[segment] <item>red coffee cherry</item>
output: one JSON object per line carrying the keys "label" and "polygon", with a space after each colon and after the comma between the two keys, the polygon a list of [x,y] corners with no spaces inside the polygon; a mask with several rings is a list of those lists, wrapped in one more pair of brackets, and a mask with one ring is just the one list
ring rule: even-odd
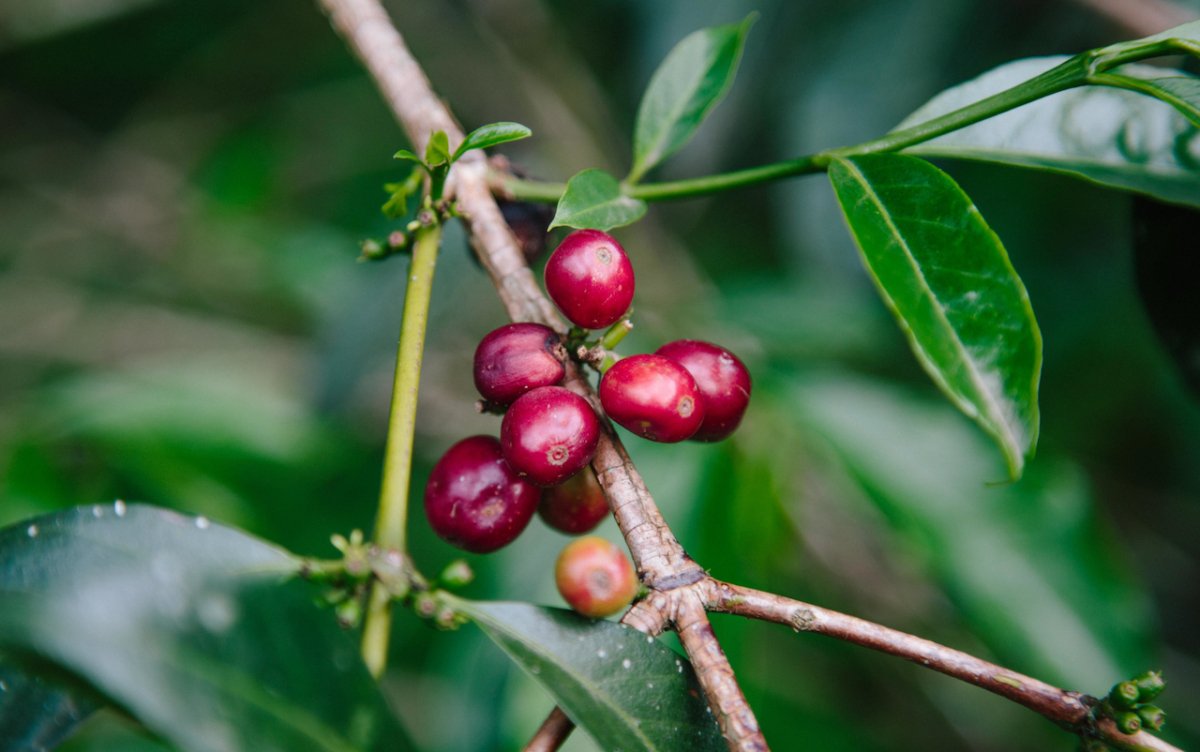
{"label": "red coffee cherry", "polygon": [[539,501],[539,489],[516,473],[504,460],[499,441],[491,436],[478,435],[466,438],[451,446],[434,467],[425,490],[425,510],[431,526],[439,536],[456,547],[476,553],[490,552],[505,546],[517,537],[530,522]]}
{"label": "red coffee cherry", "polygon": [[548,526],[567,534],[576,535],[592,531],[607,515],[609,510],[607,501],[593,471],[587,466],[561,484],[544,489],[538,509],[538,513]]}
{"label": "red coffee cherry", "polygon": [[516,471],[540,486],[550,486],[564,481],[591,461],[599,439],[599,423],[594,411],[585,399],[563,387],[547,386],[531,390],[514,401],[505,414],[501,425],[500,440],[505,458]]}
{"label": "red coffee cherry", "polygon": [[679,340],[663,345],[655,353],[681,364],[692,375],[699,389],[704,405],[704,418],[700,427],[690,440],[708,442],[722,440],[731,434],[740,423],[749,402],[751,389],[751,378],[744,364],[728,350],[707,342],[694,340]]}
{"label": "red coffee cherry", "polygon": [[578,326],[588,329],[601,329],[612,325],[627,312],[632,301],[635,285],[633,268],[624,250],[611,235],[597,230],[586,229],[574,232],[567,236],[551,255],[545,269],[545,283],[548,294],[568,319]]}
{"label": "red coffee cherry", "polygon": [[586,536],[570,542],[560,554],[556,562],[555,577],[557,587],[564,600],[576,611],[591,618],[602,618],[615,614],[626,607],[637,593],[638,581],[632,566],[622,551],[615,544],[596,536]]}
{"label": "red coffee cherry", "polygon": [[516,323],[499,327],[488,334],[479,342],[474,357],[474,382],[480,394],[487,400],[506,407],[522,394],[533,388],[558,384],[562,379],[565,371],[563,363],[556,351],[563,352],[559,337],[551,328],[535,323]]}
{"label": "red coffee cherry", "polygon": [[647,439],[668,443],[683,441],[696,433],[704,418],[704,405],[695,381],[684,367],[660,355],[640,354],[621,359],[606,372],[600,382],[599,395],[604,409],[614,421],[631,431]]}

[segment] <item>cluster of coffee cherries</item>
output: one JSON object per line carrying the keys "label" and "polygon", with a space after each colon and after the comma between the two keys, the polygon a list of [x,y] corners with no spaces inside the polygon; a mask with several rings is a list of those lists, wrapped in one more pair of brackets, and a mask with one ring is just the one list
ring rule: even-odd
{"label": "cluster of coffee cherries", "polygon": [[[499,439],[481,434],[456,442],[435,465],[425,491],[425,509],[433,530],[450,544],[475,553],[491,552],[508,544],[523,531],[536,511],[552,528],[574,536],[593,530],[608,513],[607,500],[590,466],[600,437],[600,421],[586,398],[562,386],[568,357],[587,362],[603,370],[598,391],[603,409],[614,421],[638,435],[658,442],[719,441],[739,425],[750,398],[751,382],[745,366],[730,351],[706,342],[688,339],[668,343],[653,353],[617,358],[600,344],[613,339],[606,335],[594,343],[585,342],[588,331],[626,329],[635,287],[633,268],[624,249],[611,235],[595,230],[579,230],[566,237],[546,262],[545,283],[549,296],[575,327],[565,336],[536,323],[511,323],[486,334],[475,351],[473,375],[485,409],[503,413]],[[558,559],[555,578],[566,601],[585,616],[607,616],[627,606],[637,590],[637,581],[631,565],[618,547],[591,535],[569,544]]]}

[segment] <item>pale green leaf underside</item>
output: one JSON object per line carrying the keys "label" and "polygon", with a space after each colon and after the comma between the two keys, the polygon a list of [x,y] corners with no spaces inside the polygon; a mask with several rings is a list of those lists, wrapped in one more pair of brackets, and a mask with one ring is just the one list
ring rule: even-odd
{"label": "pale green leaf underside", "polygon": [[950,400],[994,438],[1005,458],[1011,479],[1020,477],[1025,460],[1035,448],[1039,425],[1037,395],[1041,363],[1041,339],[1026,292],[1002,245],[966,195],[947,175],[926,161],[895,153],[834,160],[828,173],[846,219],[877,288],[898,321],[920,363]]}
{"label": "pale green leaf underside", "polygon": [[625,626],[605,621],[592,621],[567,611],[514,603],[457,602],[512,659],[544,686],[573,721],[593,736],[602,749],[713,752],[726,749],[718,727],[706,706],[689,662],[658,641]]}
{"label": "pale green leaf underside", "polygon": [[612,176],[601,170],[592,168],[581,171],[569,180],[565,191],[558,204],[550,229],[561,226],[583,229],[596,229],[606,231],[612,228],[630,224],[641,218],[647,210],[646,202],[623,195],[620,183]]}
{"label": "pale green leaf underside", "polygon": [[[1169,105],[1137,93],[1106,87],[1089,86],[1061,92],[908,149],[906,153],[932,157],[948,157],[1000,163],[1069,174],[1111,187],[1143,193],[1167,201],[1200,206],[1200,136],[1196,127]],[[944,91],[903,121],[896,129],[902,129],[939,116],[1027,80],[1065,61],[1065,56],[1020,60],[998,67],[973,80]],[[1129,64],[1120,69],[1121,73],[1144,79],[1164,76],[1164,69]]]}
{"label": "pale green leaf underside", "polygon": [[86,681],[173,745],[189,752],[224,752],[231,749],[355,752],[411,749],[358,656],[356,644],[335,625],[332,615],[315,607],[311,587],[291,578],[299,562],[286,552],[233,529],[158,508],[117,503],[76,509],[31,520],[0,531],[0,651],[39,657]]}
{"label": "pale green leaf underside", "polygon": [[1098,83],[1147,94],[1171,105],[1188,119],[1194,126],[1200,126],[1200,78],[1185,75],[1163,76],[1149,78],[1127,75],[1123,72],[1104,74],[1093,79]]}
{"label": "pale green leaf underside", "polygon": [[634,130],[634,158],[629,180],[635,182],[650,169],[687,143],[709,113],[719,102],[732,84],[749,29],[757,16],[753,14],[740,23],[698,30],[687,36],[675,46],[652,76],[639,106]]}

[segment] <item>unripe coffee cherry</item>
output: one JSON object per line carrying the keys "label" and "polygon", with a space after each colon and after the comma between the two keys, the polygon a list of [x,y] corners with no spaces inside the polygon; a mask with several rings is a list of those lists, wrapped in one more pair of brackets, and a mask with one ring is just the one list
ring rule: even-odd
{"label": "unripe coffee cherry", "polygon": [[607,501],[593,471],[588,466],[584,468],[561,484],[544,489],[538,509],[538,513],[547,525],[564,533],[576,535],[591,531],[606,517],[609,511]]}
{"label": "unripe coffee cherry", "polygon": [[684,367],[660,355],[640,354],[621,359],[607,370],[600,383],[599,394],[604,409],[613,420],[627,429],[645,438],[667,443],[683,441],[696,433],[704,420],[704,406],[696,382]]}
{"label": "unripe coffee cherry", "polygon": [[433,530],[442,538],[456,547],[476,553],[490,552],[505,546],[517,537],[529,523],[539,502],[540,490],[515,472],[504,460],[499,441],[492,437],[480,435],[466,438],[451,446],[434,467],[425,490],[425,510]]}
{"label": "unripe coffee cherry", "polygon": [[482,338],[475,352],[473,373],[475,384],[480,394],[488,401],[506,407],[522,394],[536,387],[555,385],[561,381],[565,372],[562,358],[565,354],[558,336],[551,328],[535,323],[514,323],[497,328]]}
{"label": "unripe coffee cherry", "polygon": [[585,399],[563,387],[547,386],[531,390],[514,401],[505,414],[501,426],[500,441],[505,458],[516,471],[538,485],[548,486],[560,483],[591,462],[599,439],[599,423],[595,413]]}
{"label": "unripe coffee cherry", "polygon": [[551,255],[545,269],[545,283],[548,294],[568,319],[578,326],[587,329],[601,329],[612,325],[627,312],[632,301],[635,285],[633,268],[624,250],[611,235],[597,230],[586,229],[574,232],[567,236]]}
{"label": "unripe coffee cherry", "polygon": [[743,363],[729,351],[708,342],[693,340],[678,340],[661,346],[656,353],[680,364],[692,375],[699,389],[704,406],[704,421],[690,440],[708,442],[722,440],[731,434],[740,423],[749,402],[751,389],[750,375]]}
{"label": "unripe coffee cherry", "polygon": [[576,611],[591,618],[601,618],[615,614],[627,606],[637,593],[638,581],[632,566],[622,551],[615,544],[596,536],[586,536],[570,542],[558,556],[555,571],[556,585],[563,598]]}

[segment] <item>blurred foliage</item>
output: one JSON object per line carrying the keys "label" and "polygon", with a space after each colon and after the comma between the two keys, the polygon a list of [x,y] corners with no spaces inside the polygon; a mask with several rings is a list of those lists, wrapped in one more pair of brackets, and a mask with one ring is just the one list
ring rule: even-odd
{"label": "blurred foliage", "polygon": [[[389,155],[406,144],[375,90],[311,3],[9,0],[0,15],[0,524],[63,507],[122,498],[152,501],[240,526],[305,555],[332,555],[328,535],[371,525],[406,261],[355,265],[358,239],[394,229],[379,212],[383,184],[405,177]],[[658,446],[631,440],[631,451],[685,546],[714,575],[840,608],[1095,693],[1148,667],[1165,669],[1168,738],[1185,746],[1200,744],[1200,409],[1159,343],[1137,294],[1130,197],[1070,180],[993,166],[944,162],[1002,238],[1029,291],[1046,341],[1041,445],[1024,481],[997,488],[1002,472],[972,426],[936,395],[869,285],[824,179],[800,179],[702,200],[652,206],[646,220],[618,234],[639,269],[638,328],[621,349],[634,353],[683,335],[713,339],[739,352],[756,376],[756,398],[742,431],[723,445]],[[534,176],[562,179],[589,165],[624,174],[637,102],[651,72],[674,43],[692,30],[760,12],[735,86],[694,140],[653,177],[673,178],[756,164],[881,134],[938,91],[1015,57],[1072,52],[1134,35],[1079,4],[966,0],[729,3],[531,0],[430,2],[391,3],[399,26],[464,126],[511,119],[531,126],[534,138],[501,149]],[[842,643],[722,617],[715,624],[776,749],[1070,749],[1074,740],[1025,710],[922,669]],[[443,634],[401,615],[384,690],[422,750],[516,748],[550,708],[546,695],[473,628]],[[502,321],[502,309],[453,229],[439,268],[420,408],[416,488],[451,441],[499,426],[474,412],[469,360],[477,339]],[[536,521],[514,547],[469,560],[480,575],[466,595],[556,604],[549,563],[565,539]],[[159,749],[122,715],[96,715],[65,749]],[[414,514],[413,555],[431,573],[455,555]],[[578,734],[568,749],[594,748]]]}

